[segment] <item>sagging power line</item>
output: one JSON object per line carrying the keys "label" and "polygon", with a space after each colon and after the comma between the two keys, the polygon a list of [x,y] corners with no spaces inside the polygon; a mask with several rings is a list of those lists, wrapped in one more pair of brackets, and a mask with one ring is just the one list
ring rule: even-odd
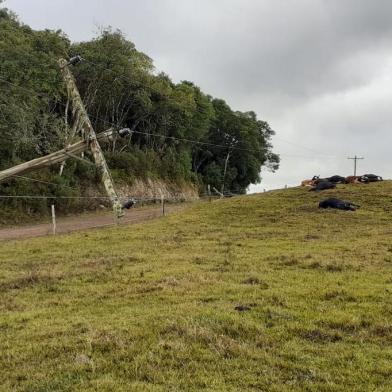
{"label": "sagging power line", "polygon": [[[174,137],[176,136],[164,135],[155,133],[133,130],[132,133],[144,135],[150,137],[163,138],[163,139],[179,141],[190,144],[201,145],[220,148],[224,149],[228,149],[228,145],[219,144],[184,138]],[[21,86],[15,84],[4,79],[0,77],[0,81],[4,82],[16,88],[18,88],[28,92],[31,92],[40,96],[50,97],[50,95],[45,93],[38,93],[31,89]],[[86,111],[88,117],[114,128],[119,128],[119,124],[114,123],[90,113]],[[311,159],[315,158],[317,156],[307,156],[295,154],[279,153],[278,156],[283,156],[296,158]],[[234,146],[231,150],[235,150],[251,152],[260,152],[260,150],[253,149],[244,147],[240,147]],[[322,155],[325,158],[336,159],[336,156]],[[55,102],[59,105],[65,108],[68,106],[61,102]],[[318,158],[321,154],[317,153]]]}

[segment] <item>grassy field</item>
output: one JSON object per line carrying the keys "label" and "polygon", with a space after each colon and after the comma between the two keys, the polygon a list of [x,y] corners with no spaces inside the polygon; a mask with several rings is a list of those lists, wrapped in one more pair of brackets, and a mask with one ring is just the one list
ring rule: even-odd
{"label": "grassy field", "polygon": [[[318,194],[297,188],[211,202],[200,202],[177,214],[144,224],[0,244],[0,390],[9,391],[244,391],[392,391],[392,181],[377,184],[342,186],[337,190]],[[318,210],[318,200],[332,194],[362,205],[357,212]]]}

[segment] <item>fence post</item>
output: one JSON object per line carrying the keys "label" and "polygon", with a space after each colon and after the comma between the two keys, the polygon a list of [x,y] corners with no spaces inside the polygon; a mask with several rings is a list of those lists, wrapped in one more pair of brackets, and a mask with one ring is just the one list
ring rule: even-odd
{"label": "fence post", "polygon": [[209,202],[211,202],[212,201],[211,196],[211,188],[209,183],[208,185],[208,192]]}
{"label": "fence post", "polygon": [[55,206],[53,203],[51,206],[52,223],[52,232],[54,236],[56,233],[56,219],[55,210]]}
{"label": "fence post", "polygon": [[162,212],[162,216],[165,216],[165,199],[162,193],[161,198]]}

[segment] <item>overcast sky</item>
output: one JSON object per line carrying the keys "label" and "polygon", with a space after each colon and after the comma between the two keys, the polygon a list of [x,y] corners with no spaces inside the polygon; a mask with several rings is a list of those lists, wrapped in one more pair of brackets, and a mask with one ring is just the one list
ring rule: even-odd
{"label": "overcast sky", "polygon": [[314,175],[352,174],[353,163],[346,158],[356,154],[366,157],[359,164],[359,171],[391,178],[392,143],[392,0],[386,0],[5,0],[5,6],[16,12],[21,20],[35,29],[61,29],[74,41],[88,40],[97,35],[100,26],[110,26],[121,29],[136,46],[152,58],[157,69],[168,73],[174,81],[191,80],[201,87],[204,92],[226,100],[235,110],[253,110],[277,132],[273,140],[275,152],[281,154],[281,168],[275,173],[262,172],[262,184],[251,187],[251,191],[294,185]]}

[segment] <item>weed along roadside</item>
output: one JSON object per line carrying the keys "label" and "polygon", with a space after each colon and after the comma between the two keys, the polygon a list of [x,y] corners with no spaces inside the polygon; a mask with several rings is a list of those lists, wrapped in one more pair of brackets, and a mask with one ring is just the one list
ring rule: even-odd
{"label": "weed along roadside", "polygon": [[391,354],[390,343],[392,327],[390,297],[392,286],[391,206],[392,182],[386,181],[369,187],[343,186],[324,195],[353,201],[362,207],[355,212],[318,209],[319,195],[296,188],[195,204],[184,210],[156,221],[58,236],[0,243],[0,304],[2,311],[0,317],[0,376],[3,390],[202,390],[325,390],[338,391],[391,390]]}

